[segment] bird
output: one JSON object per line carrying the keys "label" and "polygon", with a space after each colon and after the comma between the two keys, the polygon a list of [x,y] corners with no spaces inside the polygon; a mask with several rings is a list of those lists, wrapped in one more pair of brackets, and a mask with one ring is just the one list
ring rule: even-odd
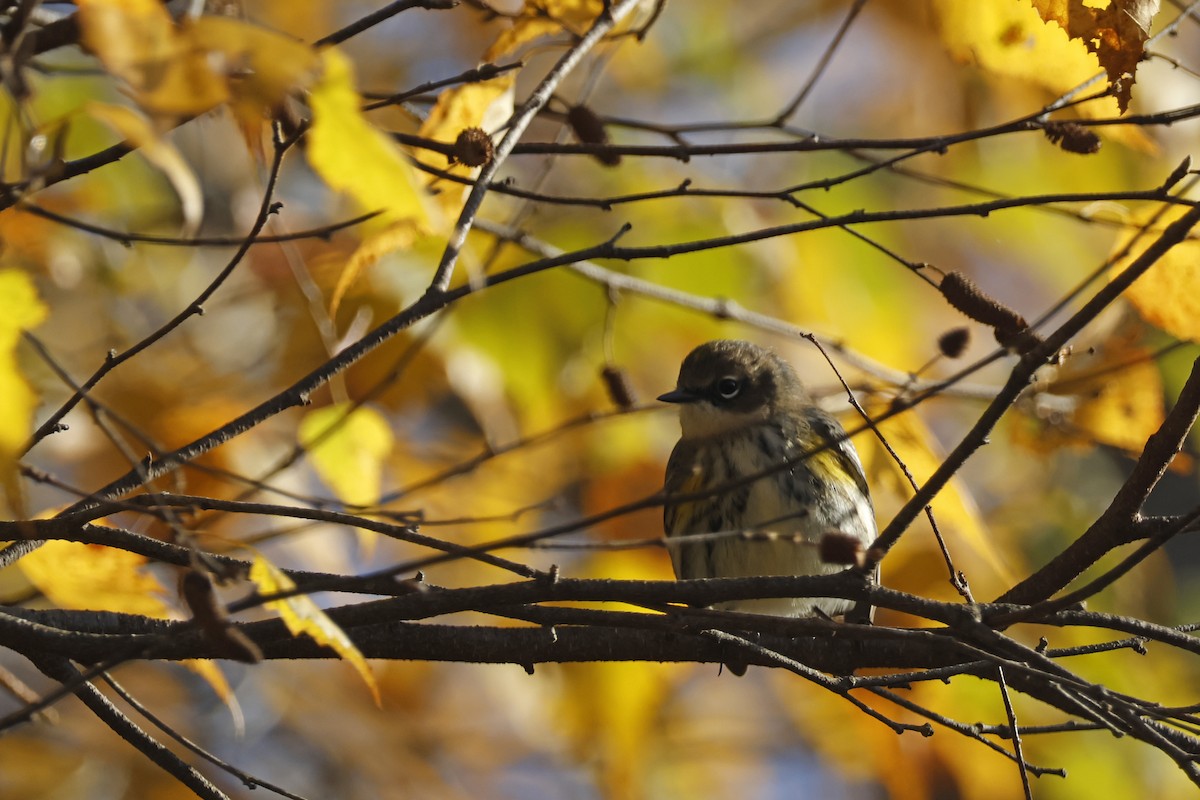
{"label": "bird", "polygon": [[[823,562],[819,548],[826,534],[838,534],[867,549],[878,534],[869,488],[860,458],[837,420],[816,405],[790,364],[770,350],[743,340],[714,340],[698,346],[683,360],[675,388],[657,399],[678,405],[681,435],[668,460],[665,478],[664,530],[677,579],[831,574],[844,568],[843,564]],[[714,608],[790,617],[845,616],[855,607],[854,601],[837,598],[793,598],[740,599],[716,604]],[[673,542],[676,536],[729,533]],[[756,479],[720,487],[758,473],[768,473]]]}

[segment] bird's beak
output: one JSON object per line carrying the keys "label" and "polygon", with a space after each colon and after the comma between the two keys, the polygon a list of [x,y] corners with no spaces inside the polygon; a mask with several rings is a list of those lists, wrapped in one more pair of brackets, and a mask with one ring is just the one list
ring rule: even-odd
{"label": "bird's beak", "polygon": [[692,392],[681,388],[677,388],[669,392],[660,395],[657,399],[662,402],[673,403],[689,403],[697,401],[701,398]]}

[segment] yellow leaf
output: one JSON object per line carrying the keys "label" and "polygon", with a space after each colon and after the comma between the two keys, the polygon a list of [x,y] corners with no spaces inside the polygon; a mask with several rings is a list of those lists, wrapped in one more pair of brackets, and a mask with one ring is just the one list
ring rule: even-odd
{"label": "yellow leaf", "polygon": [[346,403],[317,409],[308,413],[299,425],[299,439],[309,452],[314,468],[340,499],[349,505],[364,506],[376,503],[380,495],[384,460],[392,449],[393,435],[386,421],[378,412],[366,407],[351,410]]}
{"label": "yellow leaf", "polygon": [[[368,687],[377,705],[381,703],[378,687],[370,668],[362,654],[341,628],[337,626],[308,595],[295,595],[282,599],[265,602],[266,607],[277,612],[290,632],[296,636],[306,634],[318,643],[333,650],[342,658],[350,662]],[[254,558],[248,577],[256,586],[260,594],[269,595],[293,591],[296,587],[290,578],[260,555]]]}
{"label": "yellow leaf", "polygon": [[[636,797],[653,758],[652,754],[662,729],[662,715],[671,695],[670,688],[689,671],[679,666],[639,663],[587,663],[561,665],[563,679],[561,705],[556,714],[562,722],[566,736],[580,757],[594,764],[598,771],[604,798]],[[661,552],[650,553],[603,553],[587,562],[582,574],[615,579],[646,579],[646,561],[653,559],[664,572],[668,561]],[[597,607],[624,608],[620,605],[598,603]]]}
{"label": "yellow leaf", "polygon": [[[163,587],[142,569],[148,561],[141,555],[103,546],[60,541],[50,541],[17,562],[16,566],[37,589],[59,608],[109,611],[140,615],[157,619],[166,619],[175,615],[162,599]],[[213,661],[192,659],[181,662],[205,680],[228,707],[236,720],[241,720],[241,711],[233,692],[217,665]]]}
{"label": "yellow leaf", "polygon": [[147,559],[140,555],[104,546],[62,541],[50,541],[21,559],[18,564],[27,577],[51,602],[62,608],[114,611],[162,619],[169,617],[169,610],[162,599],[162,586],[142,569]]}
{"label": "yellow leaf", "polygon": [[1131,454],[1140,454],[1149,438],[1161,425],[1165,415],[1161,375],[1148,350],[1138,354],[1131,350],[1130,357],[1145,360],[1122,369],[1120,374],[1089,380],[1088,399],[1076,410],[1073,421],[1076,426],[1090,433],[1096,441],[1120,448]]}
{"label": "yellow leaf", "polygon": [[[964,545],[1009,586],[1015,580],[1001,552],[997,549],[983,523],[973,501],[957,481],[951,480],[932,502],[933,511],[952,555],[958,545]],[[878,427],[920,486],[937,470],[943,459],[937,450],[934,437],[917,414],[908,412],[879,423]],[[889,492],[903,501],[912,496],[913,490],[897,464],[873,435],[865,433],[855,438],[873,494]]]}
{"label": "yellow leaf", "polygon": [[421,232],[410,220],[402,220],[366,237],[351,256],[338,278],[330,303],[330,318],[335,317],[342,300],[346,293],[366,269],[372,266],[387,254],[410,248],[419,237]]}
{"label": "yellow leaf", "polygon": [[35,327],[45,319],[47,311],[38,296],[31,280],[25,272],[4,268],[0,273],[0,421],[0,479],[3,483],[10,511],[16,516],[21,504],[20,485],[15,465],[32,430],[33,415],[37,397],[21,373],[16,356],[16,351],[22,331]]}
{"label": "yellow leaf", "polygon": [[563,25],[549,18],[537,16],[522,16],[515,20],[512,26],[502,31],[483,56],[484,62],[495,63],[518,50],[524,45],[539,38],[557,33],[563,30]]}
{"label": "yellow leaf", "polygon": [[590,28],[606,4],[601,0],[530,0],[526,13],[547,16],[560,22],[575,34],[583,34]]}
{"label": "yellow leaf", "polygon": [[202,113],[227,100],[228,92],[225,81],[212,70],[206,53],[181,36],[162,3],[152,0],[81,0],[78,4],[82,39],[84,46],[97,56],[110,73],[126,81],[134,92],[139,105],[151,112],[183,116]]}
{"label": "yellow leaf", "polygon": [[[976,64],[993,74],[1026,82],[1060,95],[1090,80],[1102,71],[1099,59],[1079,40],[1069,38],[1065,30],[1055,25],[1047,25],[1029,3],[1010,0],[932,0],[939,35],[951,55],[959,61]],[[1153,152],[1157,147],[1137,126],[1114,126],[1101,131],[1104,135],[1143,151]],[[1076,107],[1075,112],[1090,118],[1114,116],[1121,111],[1117,98],[1105,97]]]}
{"label": "yellow leaf", "polygon": [[159,135],[150,121],[130,108],[89,101],[85,106],[86,113],[109,126],[128,141],[144,157],[161,171],[171,184],[180,200],[184,231],[189,234],[197,230],[202,220],[203,210],[203,194],[196,176],[174,145]]}
{"label": "yellow leaf", "polygon": [[244,734],[244,714],[237,698],[217,663],[213,660],[201,659],[189,659],[181,662],[184,666],[198,675],[210,685],[216,695],[229,709],[237,734]]}
{"label": "yellow leaf", "polygon": [[141,1],[85,0],[80,9],[85,45],[97,55],[110,72],[126,81],[139,105],[151,113],[177,116],[198,115],[226,101],[243,128],[258,129],[263,119],[277,109],[289,93],[310,85],[319,65],[318,55],[307,45],[270,30],[230,17],[204,16],[176,27],[161,3]]}
{"label": "yellow leaf", "polygon": [[660,724],[668,688],[668,682],[659,666],[642,663],[588,663],[563,665],[561,671],[564,678],[564,702],[558,717],[572,735],[578,758],[594,764],[598,770],[604,798],[630,798],[639,796],[638,787],[643,786],[648,757]]}
{"label": "yellow leaf", "polygon": [[310,93],[313,122],[307,153],[311,165],[330,188],[349,195],[367,211],[382,211],[386,221],[407,220],[422,229],[430,222],[423,190],[419,188],[412,169],[392,140],[368,122],[361,112],[361,99],[355,90],[352,64],[333,47],[322,51],[323,74]]}
{"label": "yellow leaf", "polygon": [[1140,454],[1149,436],[1162,424],[1165,413],[1161,375],[1149,351],[1142,346],[1128,342],[1118,334],[1103,343],[1074,354],[1029,401],[1025,426],[1014,427],[1015,440],[1038,452],[1048,452],[1064,446],[1091,446],[1103,444],[1119,448],[1131,454]]}
{"label": "yellow leaf", "polygon": [[[585,34],[593,25],[604,8],[604,0],[528,0],[521,14],[514,19],[512,26],[502,32],[484,54],[483,61],[494,62],[517,51],[523,45],[540,38],[565,31],[578,36]],[[649,8],[648,3],[642,2],[643,9]],[[638,18],[637,12],[631,17]]]}
{"label": "yellow leaf", "polygon": [[[1200,343],[1200,241],[1187,239],[1174,247],[1163,256],[1126,291],[1125,295],[1145,320],[1178,338]],[[1154,230],[1160,230],[1185,213],[1183,208],[1168,211],[1156,225]],[[1133,254],[1114,264],[1111,273],[1114,277],[1122,272],[1142,249],[1135,246]],[[1152,230],[1140,239],[1143,244],[1153,241],[1155,234]],[[1118,244],[1122,249],[1130,237]]]}
{"label": "yellow leaf", "polygon": [[1072,40],[1078,40],[1098,58],[1116,92],[1119,109],[1123,113],[1128,105],[1138,63],[1144,58],[1144,45],[1148,37],[1153,18],[1159,9],[1159,0],[1109,0],[1107,7],[1096,7],[1081,0],[1033,0],[1033,4],[1044,21],[1059,25]]}
{"label": "yellow leaf", "polygon": [[309,87],[315,79],[320,66],[320,59],[311,46],[271,30],[226,16],[205,15],[185,23],[181,33],[200,50],[211,54],[213,67],[225,80],[230,93],[228,106],[253,152],[262,155],[262,130],[264,121],[275,115],[289,95]]}
{"label": "yellow leaf", "polygon": [[[514,78],[511,72],[491,80],[473,84],[468,84],[443,91],[418,132],[423,137],[445,143],[454,143],[461,132],[468,128],[480,128],[490,134],[506,122],[513,110],[513,92]],[[469,186],[446,182],[431,175],[430,180],[438,183],[440,203],[447,215],[458,215]],[[422,162],[463,177],[469,177],[477,173],[479,169],[460,164],[452,165],[444,155],[430,151],[419,151],[418,156]]]}
{"label": "yellow leaf", "polygon": [[346,9],[339,3],[330,4],[327,0],[254,0],[254,16],[265,24],[282,31],[303,41],[315,41],[338,27],[343,22],[342,15]]}
{"label": "yellow leaf", "polygon": [[239,77],[229,84],[234,100],[251,103],[261,115],[277,107],[291,92],[307,86],[315,77],[320,64],[319,56],[310,46],[273,31],[231,17],[206,15],[198,18],[185,27],[183,33],[202,50],[223,56],[225,73]]}
{"label": "yellow leaf", "polygon": [[185,666],[204,678],[212,687],[222,701],[229,703],[235,699],[232,690],[220,669],[213,661],[205,659],[190,659],[182,662]]}
{"label": "yellow leaf", "polygon": [[[510,72],[490,80],[456,87],[443,91],[420,129],[420,136],[452,144],[462,130],[469,127],[479,127],[492,132],[506,121],[512,112],[512,90],[514,79]],[[444,164],[446,157],[441,157]]]}

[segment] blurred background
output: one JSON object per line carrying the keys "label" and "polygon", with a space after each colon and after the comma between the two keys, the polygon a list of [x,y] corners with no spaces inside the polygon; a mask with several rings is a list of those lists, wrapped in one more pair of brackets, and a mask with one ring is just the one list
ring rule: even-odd
{"label": "blurred background", "polygon": [[[560,267],[480,290],[383,345],[312,397],[203,457],[159,486],[172,492],[329,508],[383,508],[421,521],[423,532],[467,545],[599,513],[657,492],[678,423],[652,399],[672,387],[681,357],[713,337],[746,338],[778,349],[829,408],[856,424],[842,378],[870,414],[997,351],[990,331],[950,309],[933,282],[959,270],[993,298],[1051,330],[1107,280],[1109,258],[1145,224],[1161,227],[1178,213],[1130,193],[1156,188],[1196,146],[1200,23],[1182,3],[1164,3],[1131,92],[1130,121],[1096,127],[1098,153],[1069,153],[1035,129],[904,146],[904,140],[975,132],[1036,115],[1052,103],[1104,91],[1098,61],[1025,3],[1008,0],[646,3],[634,16],[648,31],[601,43],[561,85],[522,141],[576,143],[566,112],[585,106],[615,145],[720,145],[836,138],[865,141],[832,150],[663,157],[628,154],[615,166],[585,154],[512,154],[479,219],[564,251],[597,246],[629,224],[622,247],[670,246],[852,213],[950,209],[998,199],[1081,194],[1076,202],[1029,201],[1006,211],[901,213],[896,220],[804,231],[655,258],[598,261],[589,275]],[[512,666],[374,661],[382,707],[346,663],[328,662],[219,663],[224,682],[176,664],[128,664],[114,676],[170,725],[251,774],[311,798],[1001,798],[1020,796],[1019,772],[1009,760],[950,729],[899,736],[835,696],[780,670],[756,669],[740,680],[709,665],[639,663]],[[416,168],[411,173],[428,225],[416,234],[386,217],[316,237],[256,245],[197,317],[109,375],[95,390],[106,426],[83,405],[23,459],[58,480],[25,485],[25,514],[49,514],[130,469],[130,455],[169,451],[214,429],[293,382],[423,294],[463,200],[461,185]],[[949,550],[977,599],[989,601],[1078,536],[1107,505],[1180,388],[1198,349],[1170,317],[1190,284],[1172,276],[1106,311],[1026,396],[933,506]],[[437,87],[364,114],[379,130],[452,142],[460,128],[477,124],[493,135],[595,15],[599,3],[463,2],[451,10],[407,10],[338,45],[368,103],[493,62],[522,63],[472,96]],[[28,275],[47,312],[35,334],[76,381],[171,318],[214,280],[234,248],[131,243],[14,207],[0,215],[3,265]],[[0,745],[0,797],[134,800],[190,795],[69,699],[55,706],[56,719],[8,731]],[[25,96],[7,95],[6,180],[27,179],[38,134],[76,160],[122,139],[87,104],[138,105],[138,96],[77,47],[37,56]],[[181,155],[203,198],[198,236],[243,237],[259,211],[271,149],[262,125],[226,104],[160,134]],[[203,548],[292,567],[358,574],[426,554],[421,549],[339,526],[213,513],[197,518],[193,533]],[[1099,731],[1026,737],[1025,758],[1069,773],[1035,780],[1036,797],[1174,797],[1191,784],[1159,751]],[[39,208],[107,229],[188,238],[179,182],[154,161],[137,154],[28,195]],[[928,477],[1005,381],[1016,357],[1001,354],[881,428],[918,481]],[[605,547],[662,535],[657,508],[587,526],[564,540],[587,548],[505,551],[504,555],[572,577],[671,578],[663,549]],[[1199,613],[1195,542],[1184,536],[1092,601],[1089,607],[1178,626]],[[305,139],[284,161],[267,235],[301,234],[374,210],[331,182],[332,165]],[[1189,704],[1194,667],[1160,647],[1076,658],[1070,666],[1089,679],[1168,703]],[[310,44],[377,9],[378,3],[251,0],[207,9]],[[884,584],[945,601],[958,597],[928,523],[921,518],[883,565]],[[964,678],[915,686],[905,697],[965,724],[1005,724],[1004,704],[992,683]],[[478,229],[463,250],[453,284],[467,285],[537,258]],[[21,564],[0,573],[4,601],[51,607],[68,566]],[[855,439],[870,474],[881,528],[912,490],[870,434]],[[37,396],[36,425],[71,395],[46,361],[23,346],[20,367]],[[1152,498],[1151,513],[1180,514],[1195,507],[1196,471],[1186,452]],[[429,568],[431,584],[462,587],[511,580],[511,575],[470,561]],[[1018,639],[1067,647],[1106,638],[1084,630],[1021,630]],[[144,564],[165,613],[184,615],[171,570]],[[1111,96],[1054,113],[1054,120],[1117,118]],[[0,652],[0,667],[41,692],[49,686],[23,658]],[[1062,716],[1022,696],[1016,708],[1024,725],[1056,724]],[[961,356],[939,355],[938,337],[961,325],[971,329]],[[169,536],[162,524],[129,514],[118,521],[142,534]],[[530,18],[551,20],[544,35],[513,42]],[[406,148],[421,165],[446,170],[444,156]],[[293,120],[309,116],[298,95],[282,104]],[[252,796],[235,779],[214,777],[233,797]],[[331,418],[347,433],[312,443]],[[922,719],[874,698],[892,719]],[[640,282],[612,289],[602,275],[630,276]],[[1179,261],[1197,263],[1195,242],[1179,247]],[[459,615],[462,624],[498,624],[494,617]],[[880,624],[918,624],[897,614],[881,614]],[[46,13],[72,13],[69,4],[41,4]],[[832,363],[799,332],[816,334]],[[318,594],[323,606],[353,598]]]}

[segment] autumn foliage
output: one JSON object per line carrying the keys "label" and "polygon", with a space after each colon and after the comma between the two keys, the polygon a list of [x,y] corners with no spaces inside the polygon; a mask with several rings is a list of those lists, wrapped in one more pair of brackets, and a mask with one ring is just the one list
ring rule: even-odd
{"label": "autumn foliage", "polygon": [[[1200,104],[1200,21],[1185,5],[1144,0],[841,0],[823,3],[635,0],[183,3],[83,0],[74,4],[0,3],[0,181],[0,797],[641,797],[834,796],[832,785],[894,798],[1178,797],[1200,786],[1196,534],[1200,525],[1193,426],[1200,406],[1200,212],[1193,165]],[[854,566],[836,576],[674,582],[661,535],[662,469],[679,428],[654,397],[672,387],[680,359],[701,340],[751,338],[784,354],[849,431],[867,470],[882,533],[876,547],[836,557]],[[724,598],[835,595],[874,604],[874,625],[740,615],[707,608]],[[755,666],[740,680],[719,668],[731,654]]]}

